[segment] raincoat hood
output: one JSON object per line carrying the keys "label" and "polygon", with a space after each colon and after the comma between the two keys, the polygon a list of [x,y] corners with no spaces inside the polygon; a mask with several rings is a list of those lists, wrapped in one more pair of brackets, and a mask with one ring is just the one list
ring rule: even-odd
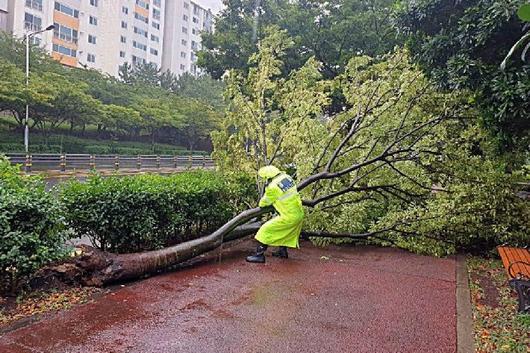
{"label": "raincoat hood", "polygon": [[260,168],[258,171],[258,175],[262,178],[265,179],[269,179],[273,178],[282,172],[276,167],[271,165]]}

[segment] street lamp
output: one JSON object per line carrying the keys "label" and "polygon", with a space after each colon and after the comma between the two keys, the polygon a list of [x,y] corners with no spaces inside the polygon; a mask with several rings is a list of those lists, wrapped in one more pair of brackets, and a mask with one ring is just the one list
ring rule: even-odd
{"label": "street lamp", "polygon": [[[53,30],[55,27],[55,25],[50,25],[42,30],[31,32],[26,33],[25,37],[26,47],[26,87],[29,88],[29,75],[30,53],[30,38],[36,35],[46,31]],[[24,134],[24,140],[25,150],[27,154],[29,151],[29,106],[30,105],[26,104],[25,120],[24,125],[25,125]]]}

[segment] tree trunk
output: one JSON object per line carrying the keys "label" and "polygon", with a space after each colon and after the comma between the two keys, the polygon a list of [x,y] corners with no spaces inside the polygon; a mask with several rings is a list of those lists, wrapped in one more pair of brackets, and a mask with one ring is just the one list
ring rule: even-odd
{"label": "tree trunk", "polygon": [[86,285],[99,286],[131,279],[139,278],[147,274],[154,273],[189,260],[199,255],[218,248],[222,243],[241,238],[251,234],[257,230],[255,226],[246,227],[241,225],[252,219],[272,211],[272,208],[254,208],[242,212],[211,234],[200,238],[162,249],[140,253],[122,254],[116,254],[105,252],[86,246],[81,247],[83,254],[64,263],[48,266],[40,270],[30,282],[33,287],[42,287],[58,281],[70,283],[80,283]]}
{"label": "tree trunk", "polygon": [[[242,212],[210,235],[189,241],[166,248],[142,253],[116,254],[102,251],[86,245],[79,246],[83,254],[68,261],[43,268],[34,276],[30,283],[33,288],[52,288],[59,283],[82,284],[92,286],[99,286],[139,278],[145,275],[155,273],[192,259],[197,256],[216,249],[224,243],[239,239],[257,232],[262,223],[255,223],[244,225],[240,225],[273,210],[270,208],[254,208]],[[357,240],[363,240],[376,233],[351,234],[347,233],[315,232],[302,231],[301,238],[306,239],[313,237],[336,238],[347,238]]]}

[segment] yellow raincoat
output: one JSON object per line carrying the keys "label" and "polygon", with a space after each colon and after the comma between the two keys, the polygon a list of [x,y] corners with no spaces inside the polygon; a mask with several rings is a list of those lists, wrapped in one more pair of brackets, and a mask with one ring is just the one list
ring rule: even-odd
{"label": "yellow raincoat", "polygon": [[257,233],[255,237],[260,243],[272,246],[282,246],[294,248],[299,248],[299,236],[301,232],[304,213],[300,196],[298,193],[294,180],[287,174],[272,166],[267,166],[262,168],[258,171],[258,175],[262,178],[267,179],[272,179],[265,189],[264,195],[259,202],[259,207],[273,206],[279,215],[264,223]]}

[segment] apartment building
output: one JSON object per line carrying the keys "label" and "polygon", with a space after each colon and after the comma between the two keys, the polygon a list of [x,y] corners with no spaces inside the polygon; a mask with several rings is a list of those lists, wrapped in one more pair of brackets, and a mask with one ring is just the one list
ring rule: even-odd
{"label": "apartment building", "polygon": [[205,31],[211,32],[213,28],[213,15],[211,11],[190,0],[173,0],[166,3],[163,55],[162,60],[162,69],[171,71],[176,74],[181,74],[185,72],[189,72],[195,75],[200,73],[196,65],[197,58],[196,52],[201,49],[201,32]]}
{"label": "apartment building", "polygon": [[[68,66],[93,68],[117,76],[121,65],[126,62],[133,64],[151,62],[160,67],[162,63],[162,55],[164,32],[165,0],[7,0],[7,29],[16,36],[23,37],[26,33],[40,30],[54,23],[56,29],[35,36],[32,41],[49,51],[55,59]],[[0,0],[0,17],[2,13],[2,2],[6,0]]]}
{"label": "apartment building", "polygon": [[8,27],[8,0],[0,0],[0,31],[7,31]]}

